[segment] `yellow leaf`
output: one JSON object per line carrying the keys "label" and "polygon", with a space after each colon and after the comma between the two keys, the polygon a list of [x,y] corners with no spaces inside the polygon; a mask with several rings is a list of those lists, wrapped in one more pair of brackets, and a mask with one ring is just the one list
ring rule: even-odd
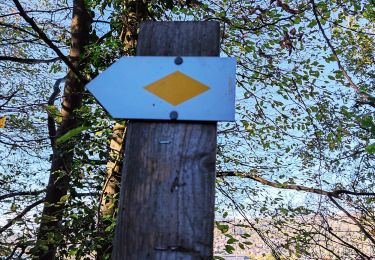
{"label": "yellow leaf", "polygon": [[14,203],[12,203],[11,206],[11,211],[14,212],[17,210],[17,205]]}
{"label": "yellow leaf", "polygon": [[6,117],[7,116],[2,116],[4,117],[0,118],[0,128],[4,128],[5,127]]}

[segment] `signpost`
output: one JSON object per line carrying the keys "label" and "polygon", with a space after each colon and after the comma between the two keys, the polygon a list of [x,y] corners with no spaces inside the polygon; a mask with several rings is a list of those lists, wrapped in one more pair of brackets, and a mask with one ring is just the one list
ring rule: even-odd
{"label": "signpost", "polygon": [[[92,93],[113,118],[138,119],[168,120],[172,119],[202,121],[234,121],[235,77],[235,58],[205,57],[156,57],[139,57],[122,57],[87,85],[88,90]],[[177,118],[170,118],[175,114]]]}
{"label": "signpost", "polygon": [[[234,120],[234,104],[235,64],[233,59],[219,59],[220,45],[220,31],[218,22],[144,22],[141,27],[136,55],[143,57],[121,59],[100,76],[87,87],[109,112],[113,117],[133,119],[128,123],[118,216],[112,255],[112,259],[142,260],[147,259],[171,260],[180,259],[212,259],[215,185],[216,135],[216,121],[227,121]],[[148,57],[150,56],[172,56],[170,57]]]}

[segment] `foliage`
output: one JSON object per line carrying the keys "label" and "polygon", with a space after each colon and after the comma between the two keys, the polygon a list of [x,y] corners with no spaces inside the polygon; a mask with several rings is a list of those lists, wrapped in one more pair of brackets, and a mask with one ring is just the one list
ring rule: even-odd
{"label": "foliage", "polygon": [[[222,54],[237,57],[237,122],[219,125],[217,218],[216,227],[226,238],[222,249],[227,253],[252,250],[254,237],[267,248],[264,256],[279,259],[334,258],[374,258],[368,249],[374,246],[374,214],[375,96],[375,52],[374,35],[375,5],[372,1],[336,0],[297,0],[245,1],[235,0],[213,1],[142,1],[151,20],[212,20],[221,22]],[[56,78],[61,78],[66,72],[66,64],[55,58],[56,54],[15,11],[13,5],[0,3],[0,69],[2,75],[0,93],[0,118],[7,117],[5,128],[0,128],[1,161],[0,190],[0,208],[5,217],[5,222],[0,224],[0,256],[27,257],[34,245],[40,216],[41,204],[37,204],[20,217],[21,212],[42,198],[49,170],[50,138],[47,127],[48,115],[52,116],[56,125],[60,124],[60,94],[52,105],[48,104]],[[80,125],[58,139],[56,143],[74,142],[74,157],[69,192],[61,202],[67,205],[58,232],[53,232],[49,238],[58,246],[58,258],[88,259],[102,250],[103,240],[110,240],[113,234],[115,215],[108,217],[106,227],[101,226],[100,205],[109,153],[109,140],[113,122],[87,92],[82,107],[74,114],[79,117]],[[98,0],[86,0],[94,15],[89,42],[83,59],[87,65],[83,72],[88,78],[93,78],[121,56],[134,53],[134,45],[124,49],[124,25],[131,15],[130,7],[136,1]],[[48,1],[26,3],[25,7],[49,38],[66,54],[70,43],[68,22],[73,2]],[[239,218],[247,232],[240,235],[231,232],[231,224],[238,225]],[[341,233],[344,227],[354,230],[350,236]],[[110,253],[103,256],[109,259]]]}

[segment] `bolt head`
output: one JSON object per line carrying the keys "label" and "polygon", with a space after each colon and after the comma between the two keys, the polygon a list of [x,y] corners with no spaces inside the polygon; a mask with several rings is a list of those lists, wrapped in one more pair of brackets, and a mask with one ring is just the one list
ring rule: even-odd
{"label": "bolt head", "polygon": [[175,64],[178,65],[182,64],[183,62],[183,61],[182,57],[179,56],[175,58]]}
{"label": "bolt head", "polygon": [[174,111],[170,112],[170,119],[173,120],[177,120],[178,116],[178,112],[177,111]]}

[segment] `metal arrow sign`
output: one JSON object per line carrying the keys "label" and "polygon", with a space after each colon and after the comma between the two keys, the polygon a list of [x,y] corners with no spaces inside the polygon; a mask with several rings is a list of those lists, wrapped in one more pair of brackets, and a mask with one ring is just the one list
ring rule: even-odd
{"label": "metal arrow sign", "polygon": [[235,77],[236,63],[234,58],[202,57],[152,57],[139,56],[135,57],[122,57],[88,84],[87,88],[113,118],[136,119],[175,120],[204,121],[235,121]]}

